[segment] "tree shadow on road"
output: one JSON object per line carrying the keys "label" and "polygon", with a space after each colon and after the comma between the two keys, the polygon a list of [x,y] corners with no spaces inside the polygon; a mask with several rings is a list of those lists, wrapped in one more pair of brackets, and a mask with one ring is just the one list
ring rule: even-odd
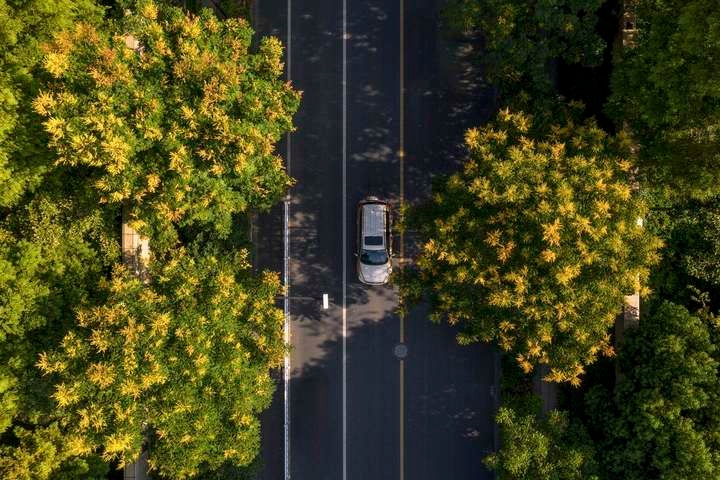
{"label": "tree shadow on road", "polygon": [[[422,306],[413,310],[406,320],[407,356],[404,360],[404,400],[406,478],[423,479],[452,478],[456,480],[493,478],[480,461],[495,447],[494,413],[497,406],[497,353],[488,345],[458,346],[455,340],[455,333],[449,326],[432,324],[426,318],[427,310]],[[397,477],[400,455],[400,363],[393,350],[398,340],[399,318],[390,310],[379,316],[376,310],[368,310],[366,315],[360,314],[353,318],[346,339],[345,373],[346,383],[348,476],[352,478],[388,479]],[[342,459],[342,393],[343,337],[338,335],[322,342],[318,347],[317,355],[302,365],[292,365],[291,386],[290,436],[293,476],[297,478],[340,479]]]}

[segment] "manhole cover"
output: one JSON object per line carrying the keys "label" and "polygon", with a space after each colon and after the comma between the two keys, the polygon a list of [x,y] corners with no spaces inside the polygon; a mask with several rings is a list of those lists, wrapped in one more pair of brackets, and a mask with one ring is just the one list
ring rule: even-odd
{"label": "manhole cover", "polygon": [[407,355],[408,350],[406,345],[404,344],[399,344],[394,347],[394,353],[396,357],[400,359],[404,359]]}

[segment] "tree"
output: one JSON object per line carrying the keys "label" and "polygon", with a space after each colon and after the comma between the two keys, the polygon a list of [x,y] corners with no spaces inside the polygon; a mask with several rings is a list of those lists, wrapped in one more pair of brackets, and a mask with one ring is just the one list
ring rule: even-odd
{"label": "tree", "polygon": [[583,428],[570,422],[566,412],[552,410],[546,419],[540,420],[533,414],[521,415],[511,408],[501,406],[496,416],[496,420],[501,430],[501,446],[498,452],[492,453],[484,459],[484,463],[492,470],[496,471],[500,480],[597,480],[595,469],[594,450]]}
{"label": "tree", "polygon": [[[154,251],[170,248],[178,241],[178,228],[196,225],[212,227],[220,235],[228,235],[233,215],[253,209],[267,209],[279,199],[291,182],[274,150],[275,141],[292,128],[292,116],[299,104],[299,94],[282,80],[281,43],[272,37],[261,39],[257,53],[249,52],[253,32],[245,19],[217,20],[209,9],[194,17],[175,7],[159,6],[149,0],[138,2],[138,13],[125,16],[110,34],[83,23],[56,38],[48,49],[44,65],[55,81],[34,100],[35,111],[46,119],[44,123],[60,165],[91,167],[99,202],[117,207],[130,203],[135,228],[152,238]],[[136,39],[136,50],[127,47]]]}
{"label": "tree", "polygon": [[[9,234],[0,230],[0,355],[7,361],[19,350],[16,345],[6,345],[9,336],[11,341],[23,342],[25,333],[44,324],[45,320],[39,313],[40,302],[46,300],[50,288],[39,279],[38,271],[41,267],[40,250],[37,246],[25,241],[8,244]],[[19,408],[18,401],[17,386],[18,380],[11,363],[4,363],[0,371],[0,432],[4,432],[11,424]],[[21,367],[27,367],[24,361]]]}
{"label": "tree", "polygon": [[554,91],[550,64],[560,58],[569,63],[595,67],[601,60],[604,43],[595,31],[596,12],[602,4],[601,0],[570,1],[544,0],[529,2],[522,0],[454,0],[446,7],[445,19],[452,30],[459,31],[479,30],[484,38],[483,61],[488,69],[488,80],[498,86],[506,97],[520,93],[528,101],[537,102]]}
{"label": "tree", "polygon": [[259,455],[250,465],[240,467],[230,462],[226,462],[219,466],[211,469],[203,465],[198,474],[192,477],[192,480],[255,480],[261,475],[262,469],[262,460]]}
{"label": "tree", "polygon": [[[273,386],[268,373],[283,357],[282,314],[274,306],[280,283],[274,274],[253,275],[239,245],[247,244],[240,227],[248,210],[269,208],[291,182],[274,150],[274,142],[289,129],[300,96],[280,79],[282,47],[276,39],[265,39],[251,52],[251,30],[245,20],[217,21],[209,10],[196,17],[177,9],[139,0],[137,13],[103,23],[66,16],[61,31],[47,34],[43,57],[37,44],[32,87],[19,85],[28,122],[11,120],[22,135],[6,136],[35,142],[41,155],[35,156],[28,146],[10,145],[38,163],[30,179],[21,179],[19,156],[11,158],[13,189],[0,216],[0,425],[4,432],[0,449],[0,475],[4,478],[92,478],[111,458],[124,462],[135,459],[143,442],[149,442],[155,469],[169,478],[246,473],[259,447],[258,412],[268,405]],[[153,282],[146,286],[121,268],[107,281],[120,256],[118,239],[121,207],[129,207],[134,227],[151,237]],[[48,9],[64,1],[30,1],[40,19]],[[106,365],[120,380],[108,386],[99,377]],[[20,10],[20,2],[0,2],[0,14]],[[70,404],[64,395],[76,386],[80,389]],[[125,342],[132,331],[138,336],[131,349]],[[84,2],[75,2],[69,11],[79,12]],[[47,32],[31,21],[29,31]],[[84,356],[77,356],[75,348],[84,348]]]}
{"label": "tree", "polygon": [[56,423],[30,430],[20,427],[14,428],[14,436],[18,439],[19,447],[15,448],[6,446],[0,446],[0,474],[5,478],[17,480],[70,480],[80,478],[88,480],[102,480],[106,478],[109,468],[97,455],[78,455],[73,446],[66,443],[66,437]]}
{"label": "tree", "polygon": [[39,479],[104,478],[107,467],[96,455],[88,454],[78,457],[65,441],[64,433],[57,424],[51,402],[52,383],[42,377],[33,366],[40,352],[58,344],[73,322],[73,312],[77,304],[95,296],[96,285],[108,264],[106,258],[117,258],[117,244],[111,231],[116,230],[114,216],[107,216],[94,205],[81,201],[81,184],[69,182],[67,188],[74,191],[75,199],[68,198],[67,192],[55,191],[47,185],[47,176],[38,188],[42,191],[23,204],[17,204],[0,225],[0,362],[3,366],[0,372],[0,428],[3,433],[0,449],[0,478]]}
{"label": "tree", "polygon": [[[81,18],[88,23],[97,24],[102,17],[102,9],[91,0],[0,0],[0,124],[0,206],[5,207],[0,215],[0,337],[0,356],[3,366],[0,372],[0,432],[4,432],[17,414],[26,415],[31,409],[22,391],[24,384],[29,380],[27,372],[35,353],[28,335],[38,335],[38,331],[51,323],[50,329],[57,329],[56,315],[48,321],[49,310],[58,308],[58,288],[49,280],[72,264],[73,257],[60,258],[64,237],[55,237],[53,246],[20,234],[8,220],[38,210],[20,204],[21,196],[29,191],[40,189],[48,171],[52,169],[53,156],[46,144],[46,136],[40,120],[31,107],[31,102],[46,78],[42,65],[43,57],[42,44],[49,41],[61,30],[70,27]],[[66,280],[70,283],[78,279],[66,271]]]}
{"label": "tree", "polygon": [[30,107],[30,101],[35,97],[45,77],[42,67],[43,53],[40,45],[51,40],[56,33],[71,26],[79,20],[89,23],[100,22],[102,11],[92,0],[0,0],[0,70],[0,206],[8,206],[16,202],[26,189],[36,187],[41,180],[43,174],[53,163],[45,142],[45,136],[39,120]]}
{"label": "tree", "polygon": [[677,480],[693,478],[720,479],[720,384],[718,369],[720,355],[714,342],[718,340],[719,322],[702,311],[695,316],[681,306],[665,302],[653,314],[644,316],[640,326],[628,334],[619,355],[620,367],[625,377],[619,384],[613,396],[601,387],[594,387],[586,399],[591,420],[588,425],[595,433],[599,447],[604,453],[601,462],[608,478],[620,478],[631,480],[654,478]]}
{"label": "tree", "polygon": [[[212,8],[216,10],[221,18],[238,17],[250,18],[251,13],[252,0],[217,0],[212,3]],[[193,12],[197,12],[203,8],[205,8],[202,1],[198,0],[183,0],[184,7]]]}
{"label": "tree", "polygon": [[638,19],[637,23],[639,31],[634,48],[625,49],[615,64],[608,110],[619,124],[626,122],[640,144],[641,171],[650,181],[653,186],[666,190],[675,197],[692,197],[703,198],[719,191],[720,167],[720,144],[717,139],[720,126],[720,32],[716,27],[720,22],[720,5],[714,0],[639,0],[634,2]]}
{"label": "tree", "polygon": [[58,341],[73,322],[73,311],[77,303],[93,295],[102,272],[120,254],[115,237],[115,217],[97,209],[97,204],[80,201],[82,189],[77,183],[67,187],[75,192],[75,199],[68,198],[67,191],[54,191],[43,181],[43,193],[38,193],[24,205],[17,205],[0,224],[0,359],[3,367],[0,373],[0,431],[5,431],[15,418],[27,428],[37,414],[39,404],[43,402],[43,383],[32,367],[39,352]]}
{"label": "tree", "polygon": [[685,305],[692,305],[691,298],[695,288],[709,293],[713,304],[720,300],[720,197],[713,197],[705,200],[690,199],[683,201],[662,203],[657,209],[652,209],[648,217],[647,226],[657,232],[659,236],[666,239],[662,262],[652,275],[651,281],[657,297]]}
{"label": "tree", "polygon": [[79,310],[76,327],[65,336],[59,349],[42,354],[38,363],[40,369],[57,381],[54,394],[63,427],[68,430],[68,441],[79,455],[99,450],[106,461],[117,460],[121,465],[133,461],[139,454],[144,438],[150,437],[150,466],[162,475],[171,478],[188,478],[199,473],[201,466],[212,471],[227,461],[239,466],[250,464],[259,450],[259,412],[269,405],[274,386],[268,370],[281,364],[285,349],[282,333],[283,313],[274,305],[281,286],[277,275],[267,272],[259,279],[252,273],[244,251],[233,256],[187,251],[181,247],[168,262],[157,264],[151,272],[152,282],[147,285],[119,267],[105,288],[106,300]]}
{"label": "tree", "polygon": [[404,298],[410,303],[427,294],[435,321],[445,317],[450,324],[461,326],[460,343],[497,341],[502,350],[515,352],[518,363],[528,373],[537,363],[550,365],[548,381],[578,383],[585,366],[593,362],[599,353],[612,354],[608,329],[622,308],[624,295],[641,289],[650,265],[657,260],[658,240],[641,228],[636,220],[645,214],[645,205],[632,191],[629,177],[630,167],[622,139],[609,138],[593,124],[576,125],[569,121],[545,135],[534,131],[531,117],[503,110],[494,124],[465,133],[469,155],[462,170],[435,185],[432,200],[410,215],[409,227],[418,229],[423,242],[414,269],[400,276]]}

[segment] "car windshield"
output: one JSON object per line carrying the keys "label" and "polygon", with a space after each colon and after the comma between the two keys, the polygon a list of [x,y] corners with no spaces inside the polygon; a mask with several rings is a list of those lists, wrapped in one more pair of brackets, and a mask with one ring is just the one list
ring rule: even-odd
{"label": "car windshield", "polygon": [[388,258],[386,250],[362,250],[360,260],[363,264],[370,265],[382,265],[388,262]]}

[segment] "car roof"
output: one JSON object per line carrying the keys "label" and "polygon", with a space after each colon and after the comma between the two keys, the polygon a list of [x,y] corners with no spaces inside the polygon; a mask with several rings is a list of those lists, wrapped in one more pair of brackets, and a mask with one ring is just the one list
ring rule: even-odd
{"label": "car roof", "polygon": [[[385,248],[386,226],[386,212],[387,208],[384,203],[364,203],[362,206],[362,223],[361,228],[362,244],[363,248],[380,250]],[[380,237],[383,241],[378,245],[372,245],[366,244],[365,238],[370,236],[375,237]]]}

